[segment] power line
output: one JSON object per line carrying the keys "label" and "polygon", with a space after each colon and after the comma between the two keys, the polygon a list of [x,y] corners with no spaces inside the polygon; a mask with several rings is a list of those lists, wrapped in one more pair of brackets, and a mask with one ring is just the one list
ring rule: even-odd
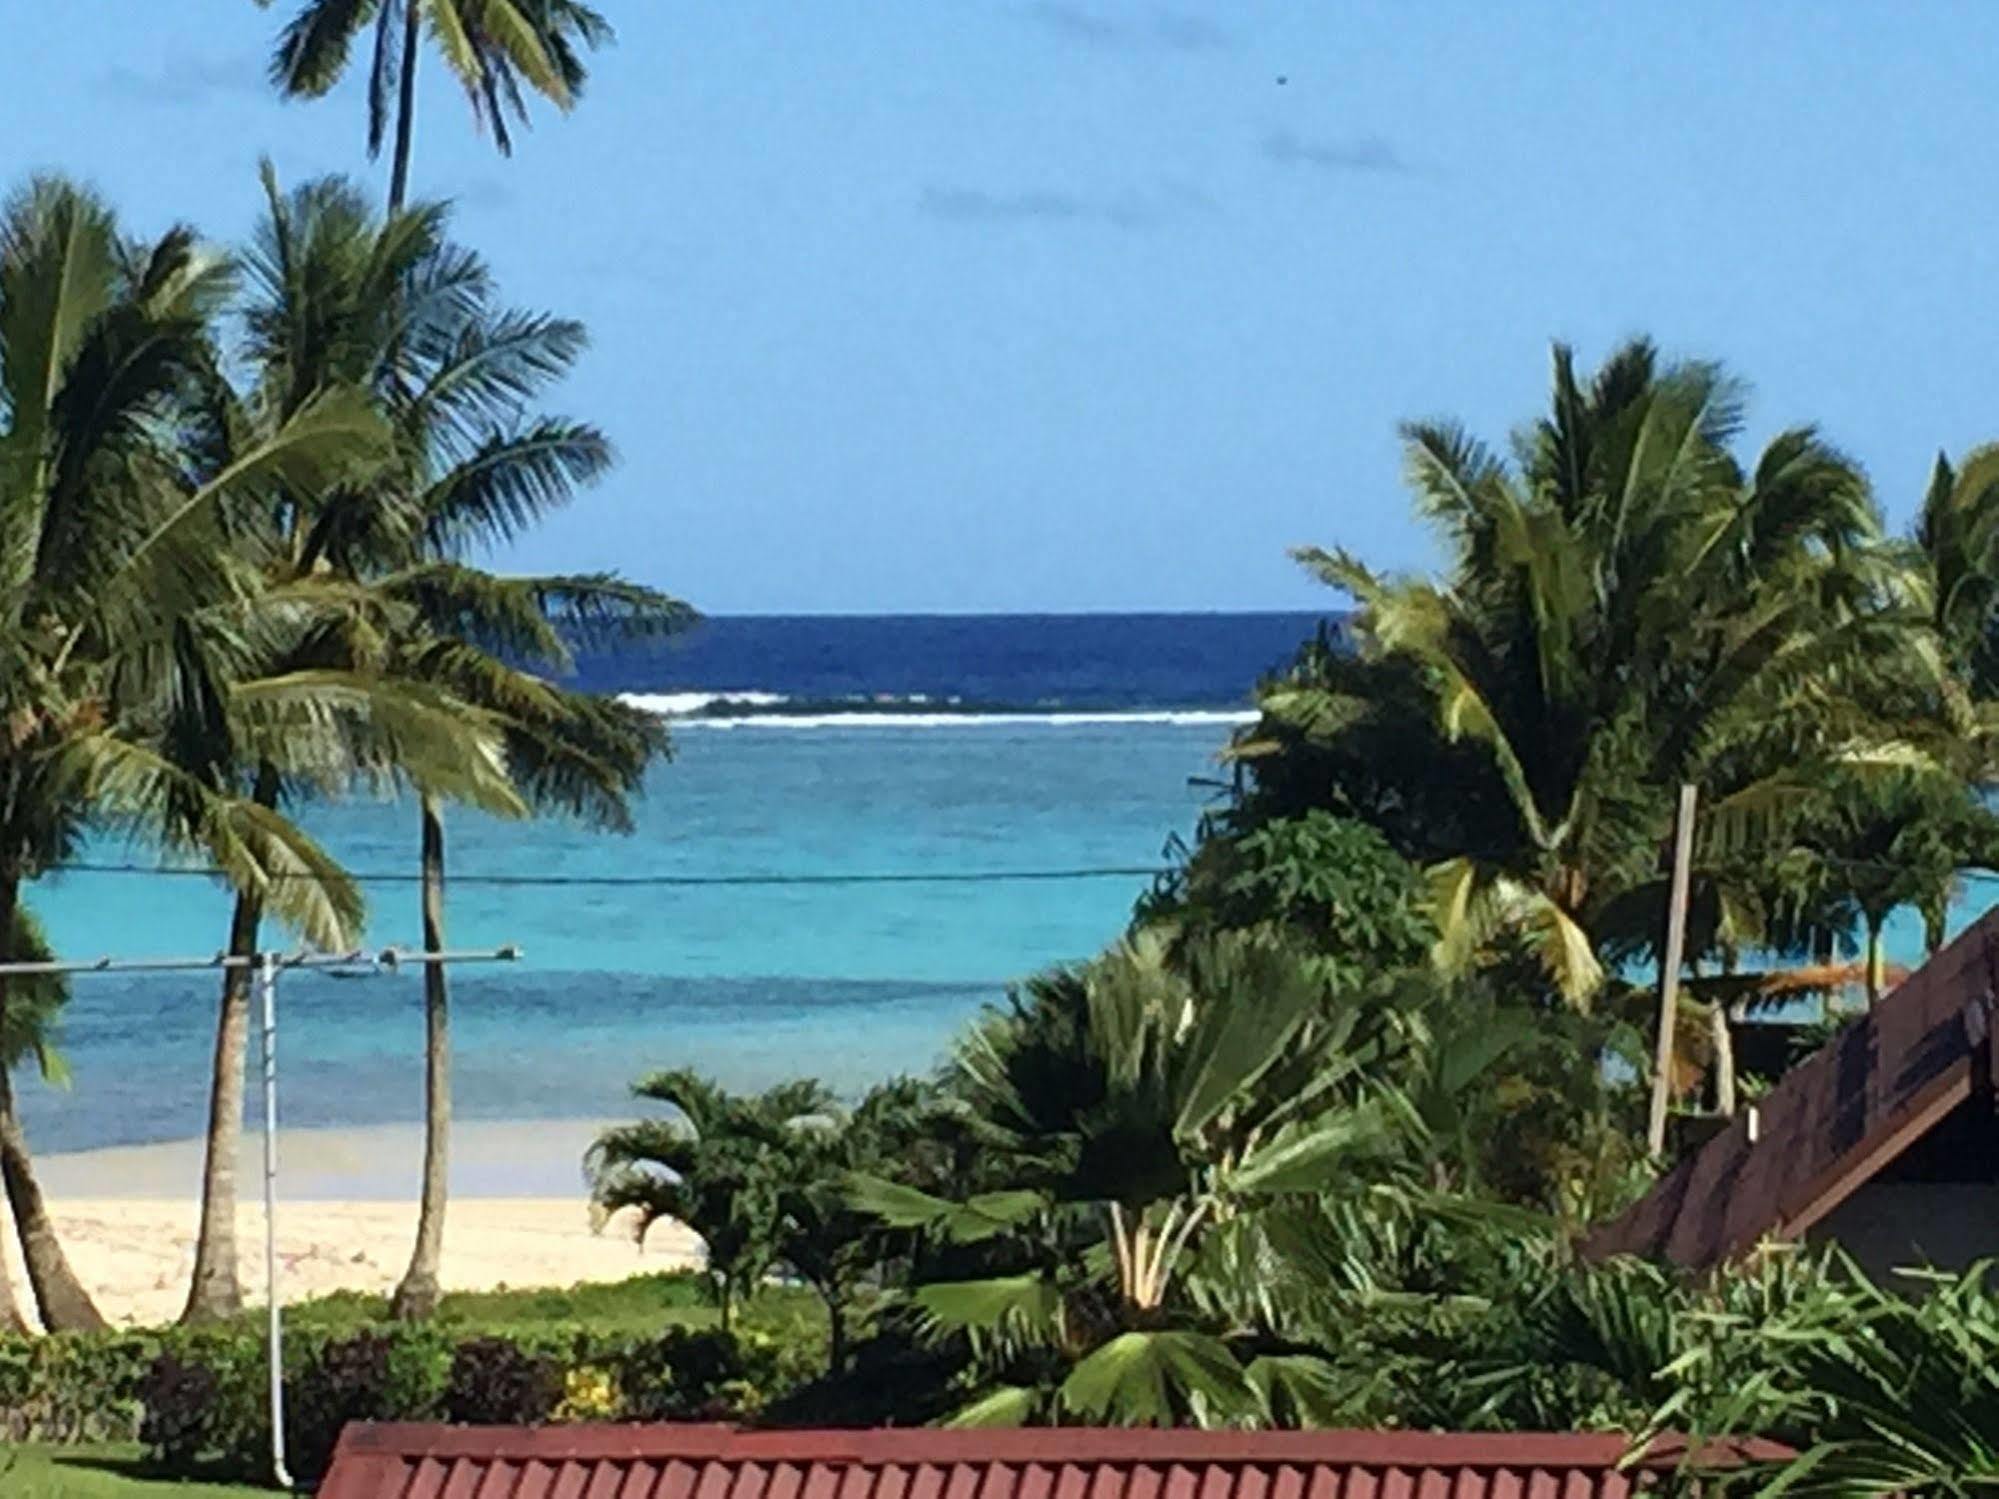
{"label": "power line", "polygon": [[[574,875],[447,873],[447,884],[507,888],[727,888],[957,884],[1052,883],[1106,879],[1161,878],[1175,873],[1170,867],[1129,865],[1045,869],[797,873]],[[227,879],[227,872],[217,867],[78,861],[49,866],[48,873],[203,879]],[[417,885],[422,873],[405,871],[348,872],[344,878],[359,884]],[[1822,862],[1846,869],[1893,873],[1905,867],[1898,864],[1819,855]],[[328,882],[337,876],[300,870],[270,872],[270,881]],[[1999,883],[1999,871],[1969,867],[1954,872],[1955,879]]]}
{"label": "power line", "polygon": [[[1019,883],[1045,883],[1105,879],[1156,878],[1172,872],[1159,866],[1105,866],[1079,868],[970,871],[932,871],[715,875],[632,874],[615,875],[446,874],[446,883],[459,886],[631,888],[747,887]],[[52,866],[48,872],[205,879],[226,878],[226,872],[214,867],[72,862]],[[419,884],[423,877],[420,872],[349,872],[344,878],[359,884]],[[328,882],[336,876],[301,870],[272,872],[267,878],[274,881]]]}

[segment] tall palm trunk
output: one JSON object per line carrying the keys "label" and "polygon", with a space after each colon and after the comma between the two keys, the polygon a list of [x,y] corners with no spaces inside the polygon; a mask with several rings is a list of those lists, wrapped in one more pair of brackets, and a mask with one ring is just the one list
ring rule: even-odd
{"label": "tall palm trunk", "polygon": [[[394,1315],[405,1320],[427,1319],[435,1310],[440,1296],[439,1275],[447,1194],[448,1156],[451,1111],[447,973],[442,963],[424,964],[426,1027],[425,1090],[425,1143],[418,1226],[413,1258],[391,1302]],[[422,926],[426,953],[442,952],[444,944],[443,910],[445,869],[444,830],[439,805],[426,793],[421,802]]]}
{"label": "tall palm trunk", "polygon": [[[224,1319],[241,1311],[243,1304],[236,1235],[238,1169],[242,1129],[251,975],[247,965],[225,970],[218,1015],[205,1146],[201,1207],[192,1284],[181,1321],[188,1324]],[[262,900],[246,892],[236,896],[227,951],[231,957],[249,959],[256,951],[262,916]],[[280,787],[276,770],[265,764],[260,766],[252,794],[257,804],[268,809],[276,805]]]}
{"label": "tall palm trunk", "polygon": [[1865,918],[1867,930],[1865,976],[1867,1000],[1870,1009],[1880,1001],[1886,986],[1885,949],[1883,939],[1884,918],[1869,912]]}
{"label": "tall palm trunk", "polygon": [[401,212],[406,200],[413,139],[416,76],[421,44],[420,20],[421,0],[404,0],[404,28],[399,85],[399,97],[388,209],[391,216]]}
{"label": "tall palm trunk", "polygon": [[[424,1159],[416,1240],[410,1264],[392,1299],[392,1314],[403,1320],[426,1319],[435,1311],[440,1295],[439,1278],[447,1187],[450,1114],[448,1010],[448,979],[442,964],[424,966],[426,1031]],[[395,143],[388,206],[390,216],[401,212],[407,200],[416,102],[415,86],[421,47],[420,0],[404,0],[404,30]],[[427,794],[421,799],[422,919],[425,950],[432,953],[442,950],[444,857],[442,819],[435,801]]]}
{"label": "tall palm trunk", "polygon": [[[251,973],[246,965],[225,970],[217,1022],[203,1172],[201,1207],[192,1284],[181,1321],[188,1324],[225,1319],[239,1313],[243,1306],[236,1237],[237,1177],[242,1129]],[[233,911],[228,952],[231,957],[248,958],[255,954],[261,919],[261,902],[248,893],[238,893]]]}
{"label": "tall palm trunk", "polygon": [[829,1319],[828,1374],[837,1376],[845,1370],[848,1360],[848,1335],[843,1307],[838,1297],[829,1293],[823,1295]]}
{"label": "tall palm trunk", "polygon": [[11,1081],[6,1069],[0,1067],[0,1170],[22,1250],[30,1286],[44,1328],[50,1332],[97,1331],[108,1325],[74,1273],[64,1253],[34,1172],[27,1142],[16,1112]]}
{"label": "tall palm trunk", "polygon": [[[0,1333],[25,1333],[30,1330],[15,1289],[11,1275],[4,1262],[4,1255],[0,1253]],[[0,1191],[0,1235],[12,1230],[12,1220],[6,1206],[5,1193]],[[0,979],[0,1024],[4,1024],[6,1001],[5,981]],[[0,943],[0,957],[12,957],[4,943]],[[4,1070],[4,1060],[0,1060],[0,1070]]]}
{"label": "tall palm trunk", "polygon": [[1926,956],[1934,956],[1944,944],[1948,914],[1949,896],[1946,892],[1941,898],[1925,903],[1921,910],[1924,923]]}
{"label": "tall palm trunk", "polygon": [[[11,1275],[4,1262],[4,1256],[0,1254],[0,1334],[26,1334],[30,1330],[14,1288]],[[6,1231],[7,1216],[4,1197],[0,1195],[0,1236]]]}
{"label": "tall palm trunk", "polygon": [[[30,1287],[43,1327],[49,1331],[95,1331],[107,1325],[71,1268],[62,1249],[33,1170],[30,1152],[17,1114],[9,1067],[0,1063],[0,1174],[20,1244]],[[10,939],[16,925],[19,902],[19,877],[0,878],[0,957],[11,956]],[[4,1030],[7,984],[0,978],[0,1030]]]}
{"label": "tall palm trunk", "polygon": [[[405,1320],[423,1320],[433,1314],[440,1296],[439,1276],[446,1195],[450,1109],[447,977],[441,964],[424,966],[426,1023],[425,1140],[418,1226],[412,1260],[392,1299],[392,1315]],[[421,43],[420,0],[404,0],[404,26],[397,119],[388,208],[391,217],[402,211],[407,200],[416,102],[415,88]],[[426,794],[421,800],[422,924],[426,952],[436,952],[443,946],[443,824],[435,802]]]}

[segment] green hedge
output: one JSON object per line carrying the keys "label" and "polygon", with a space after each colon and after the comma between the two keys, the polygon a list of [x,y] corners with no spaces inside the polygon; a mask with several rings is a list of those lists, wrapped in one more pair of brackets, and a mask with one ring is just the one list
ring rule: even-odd
{"label": "green hedge", "polygon": [[96,1335],[59,1335],[33,1339],[0,1334],[0,1443],[39,1441],[69,1444],[98,1441],[130,1440],[136,1432],[139,1416],[137,1404],[139,1383],[173,1334],[117,1333]]}
{"label": "green hedge", "polygon": [[[748,1422],[812,1376],[819,1351],[766,1333],[676,1327],[648,1336],[555,1326],[477,1332],[451,1326],[387,1324],[332,1330],[308,1327],[288,1336],[286,1347],[287,1435],[294,1471],[309,1477],[322,1470],[341,1427],[353,1420],[440,1420],[466,1423],[529,1424],[569,1421],[700,1419]],[[0,1340],[0,1440],[70,1442],[138,1439],[166,1474],[248,1478],[264,1471],[269,1442],[264,1342],[249,1329],[229,1328]]]}

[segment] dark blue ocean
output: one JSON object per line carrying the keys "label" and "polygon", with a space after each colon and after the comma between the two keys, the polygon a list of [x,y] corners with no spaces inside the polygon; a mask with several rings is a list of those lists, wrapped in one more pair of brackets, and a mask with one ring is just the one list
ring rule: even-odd
{"label": "dark blue ocean", "polygon": [[[1020,975],[1095,952],[1118,933],[1148,879],[1133,872],[1078,880],[817,884],[824,876],[987,874],[1156,867],[1170,838],[1187,835],[1214,794],[1218,752],[1247,712],[1255,678],[1283,662],[1320,624],[1309,615],[1083,616],[725,618],[639,651],[579,661],[581,686],[628,695],[674,717],[676,758],[652,773],[630,837],[602,836],[557,822],[513,823],[464,814],[450,820],[449,935],[453,946],[520,945],[526,960],[510,969],[465,970],[456,982],[454,1075],[460,1115],[475,1118],[597,1118],[620,1111],[629,1081],[651,1069],[692,1064],[742,1088],[809,1073],[845,1090],[933,1065],[963,1023]],[[60,1041],[74,1077],[69,1089],[22,1088],[36,1146],[52,1150],[189,1137],[202,1126],[215,978],[79,978]],[[415,976],[341,980],[299,973],[284,980],[286,1117],[299,1126],[391,1123],[420,1117],[421,994]],[[65,956],[203,954],[224,944],[229,900],[210,880],[149,874],[68,873],[30,894]],[[353,871],[405,878],[415,871],[416,820],[407,804],[354,802],[308,808],[303,817]],[[371,944],[412,943],[418,933],[416,889],[394,879],[369,881]],[[85,855],[92,863],[153,863],[150,851],[102,841]],[[789,879],[802,883],[651,883],[647,880]]]}
{"label": "dark blue ocean", "polygon": [[720,693],[803,716],[852,709],[1037,713],[1127,712],[1238,709],[1247,703],[1255,676],[1286,659],[1320,622],[1312,615],[1089,614],[1036,616],[737,617],[710,621],[681,636],[611,656],[581,656],[576,684],[593,691],[657,695],[691,708],[703,697]]}

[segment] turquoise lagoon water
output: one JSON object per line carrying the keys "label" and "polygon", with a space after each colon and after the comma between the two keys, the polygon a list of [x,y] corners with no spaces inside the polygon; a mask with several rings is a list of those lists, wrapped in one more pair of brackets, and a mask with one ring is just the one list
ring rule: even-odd
{"label": "turquoise lagoon water", "polygon": [[[692,1064],[742,1088],[808,1073],[850,1092],[884,1076],[932,1067],[956,1029],[1018,976],[1094,952],[1118,932],[1147,880],[1129,876],[1070,882],[746,886],[454,885],[448,903],[452,946],[520,945],[525,961],[505,969],[463,969],[455,979],[454,1072],[459,1114],[471,1118],[598,1117],[619,1111],[630,1080],[648,1069]],[[1168,836],[1192,830],[1228,731],[1223,713],[964,722],[931,718],[895,726],[869,715],[807,728],[795,721],[682,727],[675,762],[654,771],[632,836],[599,836],[556,822],[518,824],[461,814],[449,823],[451,868],[460,875],[595,877],[892,874],[1155,866]],[[197,975],[80,977],[61,1032],[74,1083],[65,1091],[25,1085],[23,1104],[38,1148],[53,1150],[186,1137],[201,1129],[217,978]],[[421,983],[414,972],[389,978],[287,974],[282,983],[285,1116],[299,1126],[377,1123],[420,1118]],[[32,892],[58,951],[71,957],[203,954],[224,943],[229,899],[207,879],[70,872]],[[410,806],[363,803],[313,809],[306,819],[353,871],[407,873],[414,865],[416,823]],[[370,884],[370,944],[414,943],[419,931],[413,885]],[[88,860],[151,862],[147,852],[100,844]]]}

